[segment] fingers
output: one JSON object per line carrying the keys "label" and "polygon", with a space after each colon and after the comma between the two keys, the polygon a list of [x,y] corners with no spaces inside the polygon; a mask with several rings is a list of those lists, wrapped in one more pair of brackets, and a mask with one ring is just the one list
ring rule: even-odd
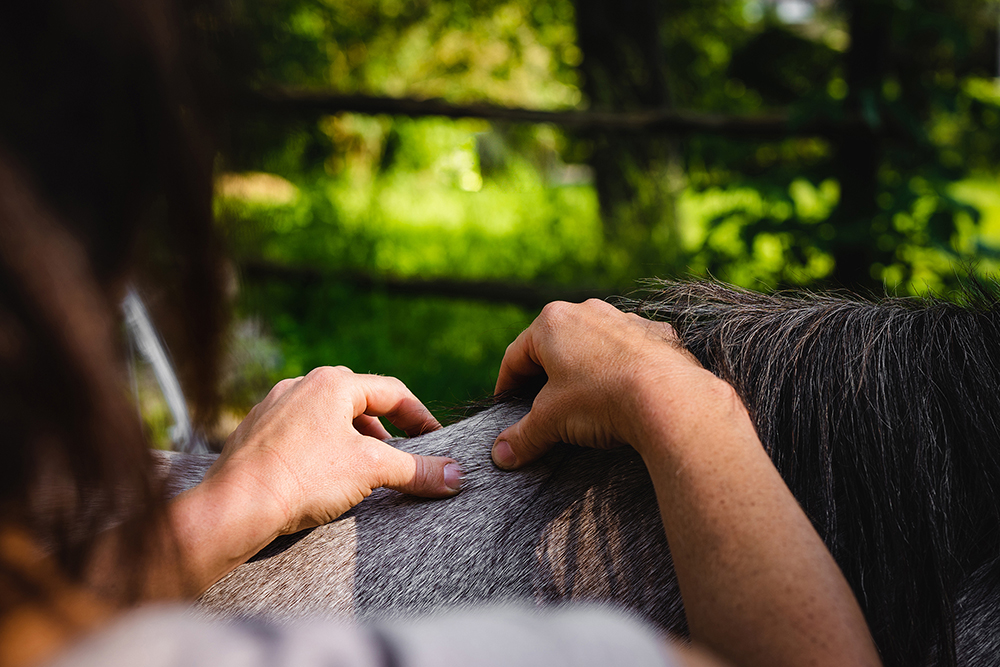
{"label": "fingers", "polygon": [[277,382],[264,399],[259,405],[260,412],[265,412],[271,407],[278,402],[302,380],[302,376],[294,378],[288,378]]}
{"label": "fingers", "polygon": [[378,417],[363,414],[353,419],[353,426],[360,434],[378,439],[384,441],[389,440],[392,436],[385,428]]}
{"label": "fingers", "polygon": [[[608,303],[595,299],[591,299],[581,304],[574,304],[558,301],[547,304],[536,319],[507,348],[501,366],[495,390],[495,395],[522,385],[528,380],[546,373],[546,367],[558,353],[553,352],[552,343],[561,337],[578,339],[585,335],[592,335],[594,326],[603,326],[603,322],[609,318],[618,318],[626,316]],[[581,329],[581,320],[586,320],[591,323]],[[543,348],[547,351],[543,356]]]}
{"label": "fingers", "polygon": [[230,437],[239,437],[247,431],[252,429],[257,420],[277,403],[303,379],[301,377],[284,379],[275,384],[262,401],[253,407]]}
{"label": "fingers", "polygon": [[[382,425],[367,419],[357,420],[363,416],[376,418],[383,416],[411,437],[442,428],[440,424],[427,409],[399,379],[375,375],[355,374],[349,368],[342,367],[323,367],[315,369],[307,376],[307,380],[325,386],[329,392],[336,394],[346,391],[352,405],[351,417],[360,432],[382,440],[391,437]],[[375,429],[371,432],[363,431],[358,427]]]}
{"label": "fingers", "polygon": [[550,432],[546,425],[553,422],[538,416],[538,412],[534,409],[526,415],[522,419],[499,434],[492,448],[492,457],[495,464],[502,469],[510,470],[518,468],[539,458],[561,439],[558,435]]}
{"label": "fingers", "polygon": [[441,425],[430,412],[401,381],[395,378],[371,375],[357,376],[360,393],[355,392],[355,415],[359,416],[363,413],[373,417],[384,416],[395,426],[402,429],[409,437],[440,429]]}
{"label": "fingers", "polygon": [[383,486],[405,493],[428,498],[440,498],[453,496],[461,490],[463,476],[460,466],[452,458],[415,455],[394,448],[382,442],[375,451],[373,463],[379,487]]}
{"label": "fingers", "polygon": [[543,374],[544,370],[538,358],[534,343],[534,324],[519,335],[506,349],[501,365],[495,390],[495,395],[515,388],[522,385],[525,381]]}

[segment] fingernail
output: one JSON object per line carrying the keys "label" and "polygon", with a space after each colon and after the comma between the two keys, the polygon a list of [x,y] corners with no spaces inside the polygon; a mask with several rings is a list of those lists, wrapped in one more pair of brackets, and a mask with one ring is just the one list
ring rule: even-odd
{"label": "fingernail", "polygon": [[444,477],[445,485],[452,491],[457,492],[461,490],[463,481],[463,476],[461,467],[456,463],[447,463],[444,468]]}
{"label": "fingernail", "polygon": [[492,458],[496,465],[501,468],[508,469],[515,467],[517,461],[510,445],[506,440],[498,440],[494,445],[492,451]]}

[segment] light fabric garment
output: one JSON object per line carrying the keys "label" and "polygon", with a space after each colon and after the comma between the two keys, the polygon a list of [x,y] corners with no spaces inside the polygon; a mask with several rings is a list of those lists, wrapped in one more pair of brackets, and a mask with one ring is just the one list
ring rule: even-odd
{"label": "light fabric garment", "polygon": [[181,607],[160,607],[132,612],[105,630],[75,645],[49,667],[502,667],[511,666],[540,667],[676,667],[664,641],[641,623],[613,612],[592,607],[575,607],[546,613],[520,608],[473,610],[403,623],[363,626],[309,622],[282,626],[254,620],[225,623],[208,621]]}

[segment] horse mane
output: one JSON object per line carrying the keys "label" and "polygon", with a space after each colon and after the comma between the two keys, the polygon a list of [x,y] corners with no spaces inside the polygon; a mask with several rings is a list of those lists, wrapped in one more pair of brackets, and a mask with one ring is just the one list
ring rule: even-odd
{"label": "horse mane", "polygon": [[658,282],[645,298],[622,300],[619,307],[674,324],[684,344],[704,365],[736,388],[747,406],[765,449],[839,564],[863,608],[878,647],[897,664],[923,664],[933,655],[938,665],[956,663],[956,617],[977,605],[979,612],[996,605],[998,589],[969,598],[973,579],[996,582],[1000,571],[1000,515],[995,487],[1000,481],[1000,310],[997,285],[972,280],[953,302],[930,298],[894,298],[875,303],[823,294],[765,295],[711,282]]}

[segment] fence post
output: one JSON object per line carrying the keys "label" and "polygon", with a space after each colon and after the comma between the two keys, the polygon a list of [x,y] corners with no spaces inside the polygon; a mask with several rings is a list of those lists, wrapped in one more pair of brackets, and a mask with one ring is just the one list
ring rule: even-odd
{"label": "fence post", "polygon": [[845,5],[849,12],[850,47],[846,55],[847,112],[863,119],[861,123],[847,127],[836,141],[835,167],[840,185],[840,201],[834,216],[836,236],[830,244],[836,263],[832,278],[839,286],[857,290],[881,289],[881,281],[870,274],[871,265],[879,261],[886,261],[885,252],[878,250],[872,231],[872,221],[878,213],[878,172],[882,157],[881,137],[884,121],[881,110],[882,84],[888,63],[888,43],[891,8],[885,0],[846,0]]}

